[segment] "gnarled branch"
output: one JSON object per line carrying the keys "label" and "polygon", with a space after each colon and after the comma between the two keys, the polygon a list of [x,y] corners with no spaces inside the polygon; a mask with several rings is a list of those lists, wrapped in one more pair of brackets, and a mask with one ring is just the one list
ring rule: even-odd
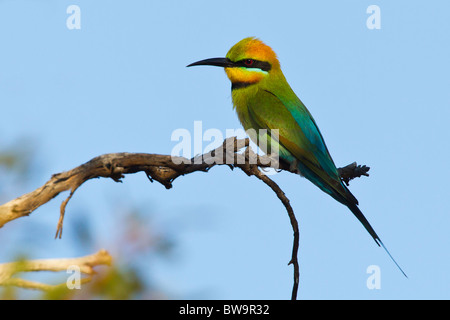
{"label": "gnarled branch", "polygon": [[[35,190],[0,206],[0,228],[8,222],[21,217],[26,216],[64,191],[70,191],[69,196],[61,203],[60,216],[55,237],[61,238],[65,211],[67,204],[79,187],[88,180],[101,177],[110,178],[117,182],[121,181],[125,174],[130,174],[144,171],[150,181],[157,181],[170,190],[175,179],[181,176],[195,172],[206,172],[216,165],[228,165],[231,169],[240,167],[247,175],[257,177],[273,190],[286,208],[294,231],[294,242],[292,256],[289,264],[294,264],[294,286],[292,294],[292,299],[296,298],[299,280],[299,272],[297,256],[299,237],[298,224],[288,198],[277,184],[260,170],[260,168],[272,168],[297,173],[285,163],[277,161],[267,156],[261,156],[254,153],[249,146],[249,139],[239,139],[233,137],[225,140],[221,146],[209,152],[191,159],[166,155],[139,153],[113,153],[101,155],[71,170],[55,174],[42,186]],[[351,179],[362,176],[368,176],[369,167],[352,164],[338,169],[343,181],[348,184]],[[244,152],[238,153],[244,148]]]}

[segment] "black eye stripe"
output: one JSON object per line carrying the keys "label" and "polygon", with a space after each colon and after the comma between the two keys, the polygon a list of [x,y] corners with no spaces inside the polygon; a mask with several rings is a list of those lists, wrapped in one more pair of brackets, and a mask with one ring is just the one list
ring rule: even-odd
{"label": "black eye stripe", "polygon": [[[254,68],[258,68],[262,70],[267,72],[271,70],[271,64],[267,62],[263,61],[256,60],[252,59],[244,59],[242,60],[241,60],[234,62],[234,66],[237,67]],[[254,63],[250,65],[252,66],[248,66],[248,60],[252,60],[253,62]],[[247,60],[247,64],[246,62]]]}

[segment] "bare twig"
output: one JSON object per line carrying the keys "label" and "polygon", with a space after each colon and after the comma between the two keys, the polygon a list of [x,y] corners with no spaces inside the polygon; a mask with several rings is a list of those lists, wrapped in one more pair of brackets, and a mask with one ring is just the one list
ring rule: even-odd
{"label": "bare twig", "polygon": [[341,177],[341,178],[346,184],[348,187],[350,180],[351,180],[358,177],[365,176],[369,176],[368,172],[371,168],[364,165],[359,165],[355,162],[352,163],[342,168],[338,168],[338,171]]}
{"label": "bare twig", "polygon": [[[247,175],[256,177],[262,181],[272,189],[280,200],[284,206],[288,214],[293,229],[294,235],[292,255],[291,259],[288,265],[293,264],[294,270],[294,283],[291,298],[292,300],[296,300],[299,282],[299,268],[298,259],[299,237],[299,230],[298,223],[295,216],[293,209],[290,204],[290,201],[280,187],[272,180],[266,175],[259,170],[258,166],[254,165],[247,164],[243,165],[238,165],[238,167],[244,171]],[[252,150],[248,147],[245,153],[251,156]]]}
{"label": "bare twig", "polygon": [[[91,179],[101,177],[110,178],[117,182],[121,181],[125,174],[140,172],[145,172],[150,181],[157,181],[168,189],[172,187],[173,181],[180,176],[196,172],[206,172],[216,165],[227,165],[231,168],[238,167],[250,176],[255,176],[271,188],[284,205],[289,216],[294,233],[294,241],[292,257],[289,263],[294,265],[294,286],[292,294],[292,299],[296,298],[299,281],[299,272],[297,256],[299,244],[299,231],[298,224],[288,198],[277,184],[266,175],[258,168],[272,168],[297,173],[286,164],[282,162],[275,161],[269,157],[257,155],[251,151],[248,139],[238,139],[233,137],[225,140],[222,146],[205,154],[189,159],[167,155],[136,153],[114,153],[101,155],[71,170],[53,175],[42,187],[0,206],[0,228],[8,222],[30,214],[37,208],[46,203],[62,192],[70,190],[70,194],[61,205],[56,237],[61,238],[62,234],[63,221],[66,207],[76,190],[85,182]],[[338,169],[343,180],[347,185],[354,177],[368,176],[369,167],[352,164]],[[245,153],[238,153],[245,147]]]}
{"label": "bare twig", "polygon": [[13,277],[15,274],[23,272],[44,271],[66,271],[71,267],[76,266],[79,268],[80,272],[88,276],[80,279],[81,283],[89,282],[95,273],[93,267],[100,265],[111,265],[112,258],[106,250],[99,250],[97,253],[83,257],[75,258],[51,259],[29,260],[0,264],[0,285],[7,286],[15,286],[29,289],[50,290],[66,286],[67,282],[55,285],[52,285],[26,280],[19,278]]}

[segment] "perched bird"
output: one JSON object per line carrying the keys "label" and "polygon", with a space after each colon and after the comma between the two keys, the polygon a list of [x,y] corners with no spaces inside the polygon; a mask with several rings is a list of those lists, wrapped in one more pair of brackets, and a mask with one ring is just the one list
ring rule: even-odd
{"label": "perched bird", "polygon": [[[266,151],[275,143],[280,160],[285,162],[318,187],[339,202],[348,207],[369,233],[378,245],[383,247],[402,273],[407,276],[393,258],[359,208],[357,200],[342,181],[334,162],[330,155],[318,126],[308,110],[289,85],[281,70],[279,61],[274,51],[260,40],[256,38],[250,37],[240,41],[229,50],[225,58],[215,58],[203,60],[187,65],[192,66],[205,65],[223,67],[232,84],[232,101],[240,121],[245,130],[253,129],[257,131],[264,128],[267,136],[250,136],[255,143],[264,141]],[[270,134],[277,129],[277,136]]]}

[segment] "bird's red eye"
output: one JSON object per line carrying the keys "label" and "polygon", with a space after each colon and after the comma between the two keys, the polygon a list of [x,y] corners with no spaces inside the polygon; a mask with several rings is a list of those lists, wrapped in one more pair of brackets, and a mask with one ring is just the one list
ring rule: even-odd
{"label": "bird's red eye", "polygon": [[244,64],[249,67],[253,65],[254,61],[255,60],[250,59],[246,59],[245,61],[244,59]]}

